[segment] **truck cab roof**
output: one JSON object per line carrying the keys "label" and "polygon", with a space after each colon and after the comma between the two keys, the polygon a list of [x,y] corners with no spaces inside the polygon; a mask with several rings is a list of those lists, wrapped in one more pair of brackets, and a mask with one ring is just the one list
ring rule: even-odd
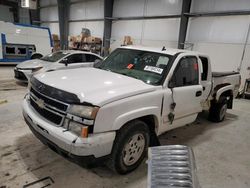
{"label": "truck cab roof", "polygon": [[[165,46],[161,47],[152,47],[141,45],[130,45],[128,46],[123,46],[118,48],[127,49],[140,50],[144,51],[148,51],[153,52],[160,53],[168,55],[172,55],[172,56],[178,53],[183,53],[183,52],[187,53],[200,55],[204,56],[208,56],[199,52],[187,50],[182,49],[168,48],[163,47]],[[165,48],[164,49],[164,50],[161,49]]]}

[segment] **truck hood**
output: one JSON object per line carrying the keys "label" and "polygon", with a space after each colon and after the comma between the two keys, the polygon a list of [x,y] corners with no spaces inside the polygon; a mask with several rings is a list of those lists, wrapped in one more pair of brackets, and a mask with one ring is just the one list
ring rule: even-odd
{"label": "truck hood", "polygon": [[24,69],[32,69],[42,67],[46,65],[51,64],[50,62],[44,61],[40,59],[34,59],[32,60],[28,60],[21,63],[16,66],[17,68]]}
{"label": "truck hood", "polygon": [[158,87],[147,84],[140,80],[126,76],[111,72],[99,69],[93,68],[78,68],[80,69],[63,70],[52,72],[43,73],[35,75],[35,78],[41,82],[54,88],[75,94],[79,99],[81,103],[84,102],[90,103],[94,105],[101,106],[114,101],[131,96],[153,91],[157,89]]}

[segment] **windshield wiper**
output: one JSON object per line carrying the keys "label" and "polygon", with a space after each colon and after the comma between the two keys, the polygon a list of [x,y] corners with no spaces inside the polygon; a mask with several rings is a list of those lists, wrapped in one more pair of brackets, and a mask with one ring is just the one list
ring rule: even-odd
{"label": "windshield wiper", "polygon": [[121,73],[117,72],[117,73],[127,76],[137,79],[140,79],[138,77],[130,74],[125,73]]}

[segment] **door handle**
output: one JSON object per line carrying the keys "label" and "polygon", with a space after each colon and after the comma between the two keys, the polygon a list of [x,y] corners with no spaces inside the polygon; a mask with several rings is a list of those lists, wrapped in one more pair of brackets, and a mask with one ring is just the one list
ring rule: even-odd
{"label": "door handle", "polygon": [[196,97],[198,97],[202,95],[202,91],[197,91],[196,93]]}

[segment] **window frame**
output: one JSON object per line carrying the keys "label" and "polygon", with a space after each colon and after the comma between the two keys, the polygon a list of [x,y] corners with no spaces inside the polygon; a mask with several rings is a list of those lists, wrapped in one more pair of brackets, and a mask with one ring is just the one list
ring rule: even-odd
{"label": "window frame", "polygon": [[203,56],[199,56],[199,58],[201,62],[202,66],[201,81],[207,81],[208,79],[209,64],[209,61],[207,57]]}
{"label": "window frame", "polygon": [[[96,55],[92,54],[85,54],[86,60],[86,62],[94,62],[98,59],[99,60],[103,60],[101,58]],[[87,57],[88,56],[92,56],[96,59],[93,61],[89,61]]]}
{"label": "window frame", "polygon": [[[170,79],[169,84],[170,82],[174,83],[174,87],[182,87],[195,86],[200,85],[200,76],[199,72],[200,72],[199,66],[199,62],[197,56],[191,55],[187,55],[182,57],[178,60],[178,61],[177,65],[175,67],[172,75]],[[182,60],[186,58],[195,58],[198,66],[198,72],[197,74],[198,78],[198,82],[197,84],[193,84],[187,85],[176,86],[176,81],[173,82],[173,79],[175,76],[177,69],[179,66]]]}
{"label": "window frame", "polygon": [[[86,54],[82,53],[72,53],[74,54],[70,54],[62,59],[63,61],[63,59],[67,59],[69,65],[72,64],[86,63],[87,63],[86,58]],[[77,62],[69,62],[69,61],[68,57],[69,59],[72,55],[73,57],[75,55],[79,55],[83,56],[84,54],[85,58],[85,61]]]}

